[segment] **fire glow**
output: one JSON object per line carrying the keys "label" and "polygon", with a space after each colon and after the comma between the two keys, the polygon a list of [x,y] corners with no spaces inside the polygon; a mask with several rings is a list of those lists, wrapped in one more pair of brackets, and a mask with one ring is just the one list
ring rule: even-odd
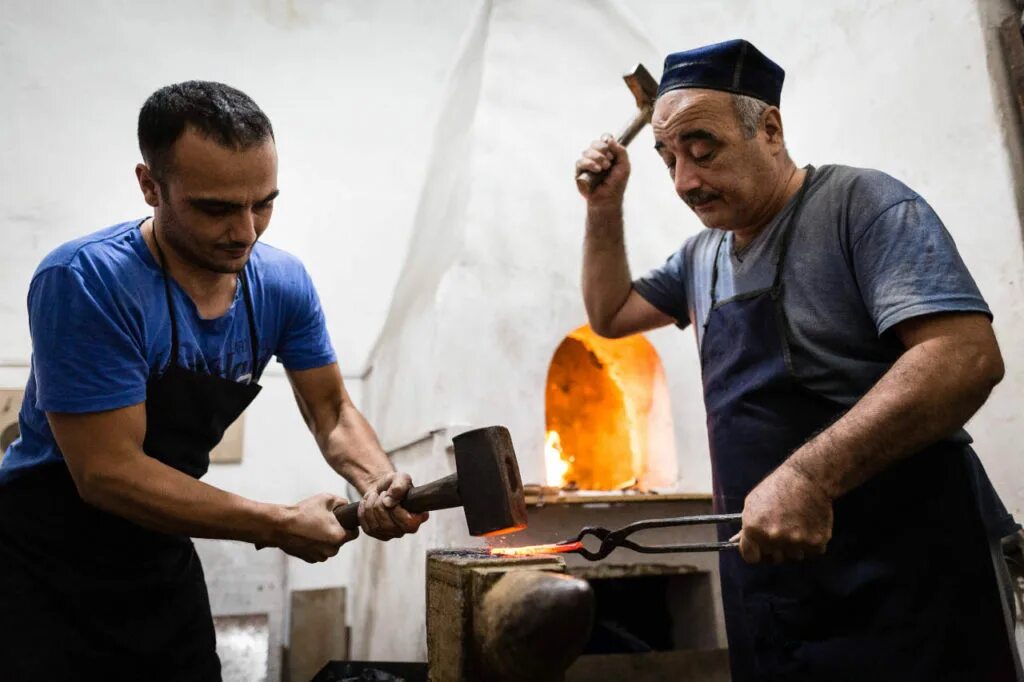
{"label": "fire glow", "polygon": [[570,461],[566,458],[562,449],[560,436],[557,431],[552,430],[547,432],[544,450],[545,454],[546,476],[548,486],[563,487],[566,483],[565,479],[570,467]]}
{"label": "fire glow", "polygon": [[641,336],[613,340],[600,337],[586,325],[570,333],[557,348],[549,366],[545,391],[545,478],[548,486],[574,490],[609,491],[671,486],[676,482],[677,475],[674,436],[667,384],[662,366],[653,346]]}
{"label": "fire glow", "polygon": [[582,542],[575,541],[566,543],[546,544],[518,547],[494,547],[490,549],[490,554],[496,556],[518,557],[545,554],[564,553],[576,551],[582,548]]}

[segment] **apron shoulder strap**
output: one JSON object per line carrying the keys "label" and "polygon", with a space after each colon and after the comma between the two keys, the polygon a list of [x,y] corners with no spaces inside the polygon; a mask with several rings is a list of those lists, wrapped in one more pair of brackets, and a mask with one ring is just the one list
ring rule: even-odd
{"label": "apron shoulder strap", "polygon": [[772,297],[777,297],[781,289],[783,267],[791,239],[792,233],[802,211],[807,190],[810,186],[815,170],[814,166],[808,165],[806,169],[806,175],[795,198],[793,212],[787,222],[781,235],[781,241],[775,267],[775,272],[772,287]]}
{"label": "apron shoulder strap", "polygon": [[171,327],[171,348],[168,363],[164,371],[177,364],[178,352],[178,336],[173,298],[169,282],[169,278],[166,271],[165,258],[158,239],[154,220],[153,236],[154,242],[158,256],[164,287],[169,314]]}
{"label": "apron shoulder strap", "polygon": [[244,266],[240,274],[243,293],[247,314],[250,342],[251,372],[249,383],[254,383],[259,379],[258,360],[258,336],[256,326],[253,303],[250,289],[248,279]]}

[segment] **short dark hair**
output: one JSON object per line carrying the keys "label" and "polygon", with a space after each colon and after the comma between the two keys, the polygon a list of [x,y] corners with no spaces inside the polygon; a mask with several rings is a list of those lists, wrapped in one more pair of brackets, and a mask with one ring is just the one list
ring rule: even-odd
{"label": "short dark hair", "polygon": [[168,168],[171,147],[188,127],[226,147],[240,150],[249,148],[274,137],[270,120],[248,95],[230,86],[217,82],[193,80],[166,86],[153,93],[142,106],[138,120],[138,137],[140,150],[145,161],[157,176]]}

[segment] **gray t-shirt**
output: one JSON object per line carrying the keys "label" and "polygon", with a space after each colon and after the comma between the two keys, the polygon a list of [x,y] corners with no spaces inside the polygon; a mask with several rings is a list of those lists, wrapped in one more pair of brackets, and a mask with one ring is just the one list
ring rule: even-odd
{"label": "gray t-shirt", "polygon": [[[971,311],[992,315],[944,226],[926,201],[902,183],[881,171],[832,165],[816,169],[793,230],[783,272],[782,304],[787,316],[795,375],[806,387],[849,407],[870,389],[903,351],[899,340],[886,332],[901,321],[926,314]],[[716,296],[719,302],[772,285],[782,229],[793,213],[795,199],[737,255],[730,233],[710,228],[690,238],[662,266],[634,282],[635,290],[655,307],[674,318],[680,326],[695,325],[699,345],[711,302],[710,285],[716,251],[720,262]]]}
{"label": "gray t-shirt", "polygon": [[[791,236],[782,277],[782,303],[789,325],[788,336],[795,375],[803,385],[847,407],[857,402],[892,365],[904,349],[898,339],[886,332],[899,322],[918,316],[946,312],[991,313],[942,222],[923,198],[893,177],[876,170],[830,165],[816,169]],[[711,302],[710,288],[716,252],[719,269],[716,296],[719,302],[772,286],[782,229],[795,209],[795,197],[761,233],[738,254],[733,249],[732,233],[710,228],[688,239],[665,264],[632,283],[639,294],[683,327],[694,324],[699,346]],[[1006,536],[1019,528],[993,489],[977,456],[970,450],[970,472],[977,491],[980,510],[991,537]],[[962,430],[954,437],[969,443],[971,438]]]}

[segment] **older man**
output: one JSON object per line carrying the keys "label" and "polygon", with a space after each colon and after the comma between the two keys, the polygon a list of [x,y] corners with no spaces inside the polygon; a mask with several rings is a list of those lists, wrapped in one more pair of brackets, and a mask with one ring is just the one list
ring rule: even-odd
{"label": "older man", "polygon": [[592,144],[576,163],[577,171],[608,174],[587,198],[583,291],[591,326],[603,336],[618,337],[672,324],[695,327],[701,361],[717,512],[742,512],[742,528],[723,529],[740,547],[721,556],[722,587],[733,674],[735,680],[1013,680],[1014,664],[991,559],[989,537],[1009,532],[1013,520],[1001,513],[987,532],[980,509],[996,498],[962,428],[1003,376],[1002,361],[984,301],[939,219],[922,197],[883,172],[839,166],[797,167],[787,154],[779,105],[784,72],[747,41],[737,40],[670,55],[666,60],[653,117],[655,144],[679,195],[709,229],[689,239],[662,267],[633,282],[624,253],[622,201],[630,169],[627,151],[608,135]]}
{"label": "older man", "polygon": [[141,193],[154,215],[121,223],[62,245],[44,259],[30,283],[28,298],[33,364],[20,417],[21,437],[11,445],[0,467],[0,679],[14,680],[217,680],[220,670],[203,570],[189,537],[223,538],[275,547],[310,562],[324,561],[357,534],[341,527],[331,510],[346,500],[327,492],[290,506],[257,502],[198,481],[209,467],[209,451],[260,390],[259,379],[273,356],[283,363],[301,411],[326,461],[365,496],[359,508],[362,527],[383,540],[416,531],[426,515],[411,515],[397,505],[412,485],[408,475],[397,473],[345,390],[314,286],[299,259],[259,241],[269,224],[278,193],[276,148],[270,120],[246,94],[220,83],[191,81],[161,88],[146,101],[139,115],[138,134],[143,161],[135,169]]}

